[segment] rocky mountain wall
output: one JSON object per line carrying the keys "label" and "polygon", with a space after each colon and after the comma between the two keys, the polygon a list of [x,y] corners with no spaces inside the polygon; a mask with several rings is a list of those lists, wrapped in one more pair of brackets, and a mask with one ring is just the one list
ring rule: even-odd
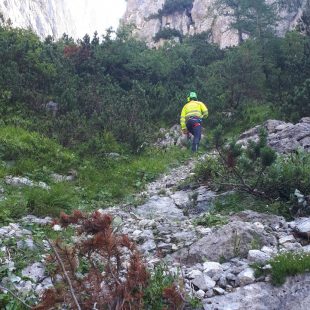
{"label": "rocky mountain wall", "polygon": [[63,33],[70,33],[71,36],[76,37],[76,29],[66,1],[62,0],[5,0],[0,2],[0,12],[3,16],[4,20],[9,22],[12,26],[20,28],[28,28],[34,31],[42,38],[44,38],[49,35],[57,38],[61,37]]}
{"label": "rocky mountain wall", "polygon": [[[164,43],[160,41],[155,44],[154,39],[155,35],[160,31],[168,28],[177,30],[183,35],[190,35],[197,34],[210,30],[212,42],[218,44],[222,48],[238,44],[238,37],[236,31],[230,28],[231,17],[219,14],[215,8],[216,0],[194,0],[192,8],[162,16],[158,12],[165,5],[165,0],[127,0],[127,8],[123,20],[123,24],[131,24],[135,26],[134,34],[139,38],[148,42],[150,46],[157,46]],[[279,9],[278,14],[281,19],[277,27],[277,34],[282,35],[295,27],[297,22],[301,16],[307,0],[289,1],[286,9]]]}

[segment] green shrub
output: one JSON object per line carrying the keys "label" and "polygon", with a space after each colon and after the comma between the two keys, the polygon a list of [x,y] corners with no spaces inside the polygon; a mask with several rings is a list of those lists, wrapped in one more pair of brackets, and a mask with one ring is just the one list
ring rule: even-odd
{"label": "green shrub", "polygon": [[182,38],[182,34],[178,30],[169,28],[165,28],[157,32],[154,38],[154,41],[157,42],[161,39],[167,39],[165,40],[171,39],[175,37],[178,37],[180,39]]}
{"label": "green shrub", "polygon": [[207,181],[211,181],[216,182],[216,180],[221,174],[225,172],[224,166],[222,165],[221,164],[218,158],[213,156],[207,156],[205,160],[201,161],[200,161],[196,164],[194,172],[195,174],[195,178],[200,181],[202,182]]}
{"label": "green shrub", "polygon": [[27,207],[27,203],[21,194],[22,193],[13,193],[12,195],[8,195],[4,200],[0,201],[0,224],[4,225],[11,221],[18,219],[23,216],[27,215],[28,210]]}
{"label": "green shrub", "polygon": [[224,225],[228,223],[228,219],[227,218],[217,214],[206,213],[194,220],[194,224],[197,225],[201,225],[207,227],[220,226]]}
{"label": "green shrub", "polygon": [[310,195],[310,154],[305,152],[297,152],[299,153],[292,154],[288,156],[283,156],[279,157],[273,165],[266,172],[262,183],[260,188],[274,198],[280,198],[284,200],[289,200],[291,196],[294,192],[296,188],[305,195]]}
{"label": "green shrub", "polygon": [[284,283],[287,276],[292,276],[303,273],[310,272],[310,253],[294,253],[288,252],[279,255],[275,257],[269,262],[272,267],[271,271],[272,281],[273,285],[281,285]]}
{"label": "green shrub", "polygon": [[242,106],[238,112],[239,116],[233,129],[234,134],[239,134],[244,131],[257,125],[260,125],[269,119],[279,119],[279,111],[277,111],[274,105],[262,102],[256,101],[248,102]]}
{"label": "green shrub", "polygon": [[7,161],[25,160],[30,158],[32,162],[36,162],[36,164],[43,163],[51,166],[56,170],[62,171],[61,170],[70,168],[75,161],[75,157],[73,153],[66,150],[59,145],[57,143],[34,132],[30,132],[20,128],[9,126],[2,126],[0,129],[0,159]]}
{"label": "green shrub", "polygon": [[73,188],[68,184],[63,183],[59,183],[54,185],[48,190],[43,189],[34,187],[28,188],[24,190],[25,199],[27,202],[27,207],[29,212],[34,215],[39,216],[58,216],[61,211],[70,212],[75,205],[76,201],[76,194]]}
{"label": "green shrub", "polygon": [[253,196],[247,193],[241,193],[236,191],[222,195],[216,198],[214,202],[214,207],[213,212],[222,214],[227,215],[231,213],[231,212],[235,213],[240,212],[246,210],[251,210],[262,213],[266,213],[278,215],[283,216],[287,219],[292,219],[289,207],[287,203],[279,201],[271,202],[267,202],[266,200],[257,198],[253,200]]}
{"label": "green shrub", "polygon": [[170,287],[174,283],[175,279],[172,275],[168,273],[167,268],[162,265],[156,267],[149,281],[149,284],[145,292],[144,298],[145,304],[149,310],[162,310],[165,305],[163,297],[163,292],[165,288]]}
{"label": "green shrub", "polygon": [[187,9],[191,9],[193,5],[193,0],[166,0],[162,8],[158,12],[159,16],[164,16],[172,14],[178,12],[182,12]]}

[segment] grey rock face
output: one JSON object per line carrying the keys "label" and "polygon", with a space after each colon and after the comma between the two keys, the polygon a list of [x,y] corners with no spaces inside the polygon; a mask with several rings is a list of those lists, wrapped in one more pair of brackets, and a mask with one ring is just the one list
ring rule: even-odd
{"label": "grey rock face", "polygon": [[[150,46],[156,45],[153,40],[155,36],[160,30],[167,29],[175,29],[184,35],[192,35],[210,30],[212,42],[217,44],[222,48],[238,44],[238,36],[236,31],[230,27],[231,18],[226,14],[220,13],[215,7],[216,0],[193,0],[193,8],[180,12],[176,12],[166,16],[161,17],[157,15],[159,9],[163,7],[165,0],[127,0],[127,9],[123,18],[123,24],[132,24],[136,26],[134,33],[137,37],[148,42]],[[306,0],[303,0],[298,7],[291,11],[287,9],[279,9],[277,13],[281,16],[281,20],[278,24],[277,29],[278,34],[282,36],[289,30],[293,29],[297,22],[301,16]],[[157,46],[163,43],[160,41]]]}
{"label": "grey rock face", "polygon": [[295,221],[295,229],[299,231],[299,232],[303,232],[305,233],[310,232],[310,218],[301,218]]}
{"label": "grey rock face", "polygon": [[201,290],[206,291],[206,290],[211,289],[215,286],[216,282],[214,281],[208,276],[205,273],[194,278],[194,280],[192,280],[192,284],[193,284]]}
{"label": "grey rock face", "polygon": [[196,208],[198,212],[201,211],[207,212],[208,211],[213,208],[213,203],[214,199],[216,196],[215,192],[214,192],[210,190],[204,186],[202,186],[197,189],[197,195],[198,193],[197,200],[197,204]]}
{"label": "grey rock face", "polygon": [[45,268],[43,264],[41,263],[35,263],[30,266],[29,266],[22,270],[22,275],[25,277],[31,278],[34,282],[37,282],[43,279],[45,272]]}
{"label": "grey rock face", "polygon": [[273,235],[258,230],[254,224],[238,221],[233,222],[219,228],[191,245],[188,251],[183,249],[173,254],[175,258],[179,259],[185,263],[189,264],[201,262],[207,259],[213,261],[218,261],[223,258],[228,259],[238,256],[247,256],[253,242],[257,243],[258,242],[262,245],[275,245],[277,241]]}
{"label": "grey rock face", "polygon": [[244,286],[252,283],[255,282],[254,270],[251,268],[247,268],[240,273],[239,274],[237,278],[238,283],[240,286]]}
{"label": "grey rock face", "polygon": [[42,0],[37,1],[29,0],[9,0],[0,2],[0,10],[3,14],[5,19],[10,19],[14,27],[29,28],[33,30],[42,38],[44,38],[49,35],[59,38],[61,37],[63,33],[68,33],[75,37],[76,31],[69,9],[64,0],[50,0],[46,1]]}
{"label": "grey rock face", "polygon": [[180,220],[185,219],[185,218],[182,211],[176,207],[172,199],[168,197],[163,197],[153,196],[147,203],[139,207],[135,210],[135,213],[140,216],[151,219],[161,217],[165,217],[171,219]]}
{"label": "grey rock face", "polygon": [[257,250],[250,250],[248,254],[248,259],[250,262],[259,263],[264,263],[268,261],[271,257],[270,255],[261,251]]}
{"label": "grey rock face", "polygon": [[267,120],[263,126],[257,126],[240,135],[238,143],[246,147],[249,142],[249,140],[258,141],[259,137],[258,136],[260,128],[266,128],[268,136],[267,138],[267,142],[269,146],[279,153],[290,153],[298,149],[303,149],[308,152],[310,152],[310,123],[307,118],[303,118],[299,123],[295,124],[287,123],[281,121],[273,120]]}
{"label": "grey rock face", "polygon": [[230,293],[223,296],[216,296],[209,299],[204,303],[204,310],[246,310],[250,309],[269,310],[290,310],[294,309],[303,310],[309,309],[310,299],[309,291],[310,287],[310,274],[299,276],[289,278],[287,281],[282,287],[275,287],[268,283],[254,283],[241,288],[237,288],[235,292]]}

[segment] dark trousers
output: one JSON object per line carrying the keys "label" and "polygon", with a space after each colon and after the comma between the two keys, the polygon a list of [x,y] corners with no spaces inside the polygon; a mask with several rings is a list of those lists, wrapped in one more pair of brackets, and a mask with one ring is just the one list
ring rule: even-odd
{"label": "dark trousers", "polygon": [[195,152],[198,150],[199,145],[201,138],[201,130],[202,128],[201,123],[201,119],[194,117],[188,120],[186,124],[188,130],[193,136],[192,151]]}

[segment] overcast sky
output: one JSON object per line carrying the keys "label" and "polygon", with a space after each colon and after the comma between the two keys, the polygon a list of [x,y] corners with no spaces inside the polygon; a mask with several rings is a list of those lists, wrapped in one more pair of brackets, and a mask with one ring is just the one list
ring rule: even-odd
{"label": "overcast sky", "polygon": [[71,13],[74,19],[79,21],[77,24],[77,35],[81,38],[87,33],[91,36],[96,30],[100,36],[105,32],[106,29],[112,26],[116,30],[119,24],[119,20],[125,12],[126,6],[126,0],[66,0],[69,5]]}

